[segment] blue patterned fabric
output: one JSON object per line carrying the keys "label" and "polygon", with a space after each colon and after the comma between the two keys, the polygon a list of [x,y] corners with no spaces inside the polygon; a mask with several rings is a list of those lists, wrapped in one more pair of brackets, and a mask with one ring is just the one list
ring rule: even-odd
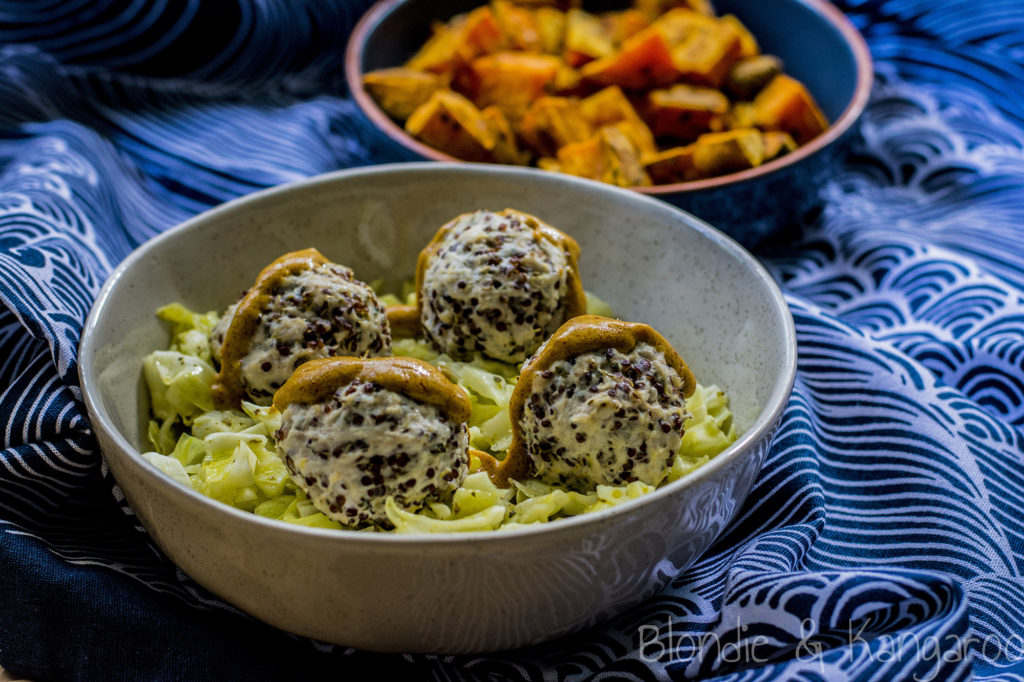
{"label": "blue patterned fabric", "polygon": [[658,596],[594,630],[528,649],[485,656],[384,656],[325,645],[268,628],[208,594],[163,557],[127,508],[96,450],[76,383],[76,346],[88,308],[110,270],[138,244],[201,210],[260,188],[339,168],[395,160],[346,98],[340,74],[344,40],[368,0],[258,0],[117,2],[110,0],[0,2],[0,477],[0,666],[37,680],[338,679],[370,675],[444,679],[802,679],[1024,680],[1024,47],[1024,5],[1018,0],[846,0],[840,5],[868,38],[878,77],[860,138],[852,142],[834,181],[821,188],[824,209],[786,242],[758,252],[788,295],[799,337],[799,372],[791,403],[757,486],[737,519],[701,560]]}

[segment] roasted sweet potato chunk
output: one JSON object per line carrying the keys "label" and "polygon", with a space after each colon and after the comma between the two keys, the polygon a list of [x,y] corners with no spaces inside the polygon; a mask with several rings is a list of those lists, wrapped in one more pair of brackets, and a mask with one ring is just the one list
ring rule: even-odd
{"label": "roasted sweet potato chunk", "polygon": [[561,172],[576,176],[599,180],[604,172],[604,161],[601,141],[598,135],[595,135],[582,142],[566,145],[559,149],[555,161]]}
{"label": "roasted sweet potato chunk", "polygon": [[562,11],[581,6],[583,0],[513,0],[519,5],[530,8],[535,8],[539,9],[545,7],[549,7],[558,9]]}
{"label": "roasted sweet potato chunk", "polygon": [[537,167],[543,170],[553,172],[562,172],[562,168],[561,165],[556,158],[548,157],[542,157],[537,160]]}
{"label": "roasted sweet potato chunk", "polygon": [[455,17],[447,24],[435,24],[431,38],[424,45],[406,64],[409,69],[427,71],[452,77],[459,68],[467,64],[477,56],[499,49],[503,44],[503,35],[490,7],[486,6],[475,9],[467,14]]}
{"label": "roasted sweet potato chunk", "polygon": [[636,9],[652,17],[655,17],[677,8],[683,8],[710,16],[715,14],[712,4],[709,0],[636,0],[634,4]]}
{"label": "roasted sweet potato chunk", "polygon": [[434,93],[428,101],[415,110],[406,123],[405,128],[412,136],[428,145],[459,159],[482,162],[493,161],[496,139],[487,121],[473,103],[459,94],[449,91],[439,91]]}
{"label": "roasted sweet potato chunk", "polygon": [[584,94],[586,89],[579,71],[562,62],[556,74],[553,82],[549,84],[549,89],[555,94],[567,96],[576,96]]}
{"label": "roasted sweet potato chunk", "polygon": [[606,13],[600,17],[606,33],[614,44],[618,45],[650,25],[651,21],[648,15],[636,9],[630,9],[623,11]]}
{"label": "roasted sweet potato chunk", "polygon": [[729,110],[729,100],[722,92],[713,89],[683,84],[677,84],[668,89],[654,90],[648,94],[645,117],[654,135],[671,137],[679,139],[693,139],[702,134],[710,131],[713,120],[726,114]]}
{"label": "roasted sweet potato chunk", "polygon": [[757,96],[754,101],[756,125],[765,130],[782,130],[790,133],[798,144],[804,144],[822,132],[827,128],[827,121],[811,95],[803,84],[789,76],[783,74],[775,77]]}
{"label": "roasted sweet potato chunk", "polygon": [[484,109],[480,114],[494,137],[495,142],[492,154],[494,161],[507,164],[524,165],[528,163],[530,156],[528,152],[520,151],[515,132],[502,111],[494,105]]}
{"label": "roasted sweet potato chunk", "polygon": [[489,53],[502,48],[505,44],[505,36],[491,7],[485,6],[471,11],[466,17],[460,31],[460,56],[467,62],[480,55]]}
{"label": "roasted sweet potato chunk", "polygon": [[610,86],[579,101],[579,109],[583,117],[595,130],[610,126],[614,126],[629,139],[641,156],[656,153],[657,149],[653,135],[622,90],[616,86]]}
{"label": "roasted sweet potato chunk", "polygon": [[685,146],[670,148],[648,158],[645,163],[645,169],[654,184],[668,184],[693,180],[699,177],[698,173],[693,161],[694,144]]}
{"label": "roasted sweet potato chunk", "polygon": [[693,145],[693,164],[698,174],[704,178],[748,169],[761,165],[764,160],[764,143],[761,131],[754,129],[744,129],[701,135]]}
{"label": "roasted sweet potato chunk", "polygon": [[720,88],[734,62],[738,59],[741,50],[740,39],[734,29],[727,24],[717,22],[712,26],[699,28],[689,35],[677,46],[672,49],[673,62],[682,80],[690,83]]}
{"label": "roasted sweet potato chunk", "polygon": [[585,141],[564,146],[558,152],[557,161],[563,172],[574,175],[594,179],[624,187],[650,185],[650,180],[640,163],[638,152],[622,132],[610,126],[602,129],[595,135]]}
{"label": "roasted sweet potato chunk", "polygon": [[548,84],[554,80],[562,64],[559,58],[549,55],[509,51],[485,55],[474,60],[471,66],[474,78],[473,101],[480,107],[495,105],[501,109],[513,126],[517,126],[531,103],[545,94]]}
{"label": "roasted sweet potato chunk", "polygon": [[719,132],[726,130],[748,128],[756,127],[755,114],[752,102],[735,102],[730,107],[728,113],[712,122],[712,132]]}
{"label": "roasted sweet potato chunk", "polygon": [[568,144],[584,141],[592,135],[594,129],[583,116],[577,102],[563,97],[542,97],[534,102],[525,114],[520,127],[520,134],[525,143],[539,156],[554,157],[558,149]]}
{"label": "roasted sweet potato chunk", "polygon": [[552,7],[539,7],[535,12],[535,19],[541,39],[543,52],[550,54],[559,54],[563,53],[566,29],[566,14],[560,10]]}
{"label": "roasted sweet potato chunk", "polygon": [[672,9],[656,19],[652,25],[660,29],[671,47],[676,47],[700,31],[714,32],[718,30],[718,20],[713,16],[706,15],[687,8]]}
{"label": "roasted sweet potato chunk", "polygon": [[643,121],[638,118],[629,118],[613,123],[605,127],[613,127],[623,134],[630,142],[637,151],[641,159],[657,153],[657,147],[654,136],[647,125]]}
{"label": "roasted sweet potato chunk", "polygon": [[627,89],[640,89],[654,87],[663,87],[673,82],[678,74],[667,42],[662,32],[653,26],[629,38],[616,53],[585,65],[579,70],[584,79],[599,86],[617,85]]}
{"label": "roasted sweet potato chunk", "polygon": [[363,79],[366,89],[388,115],[401,121],[407,119],[413,111],[427,101],[434,92],[444,87],[444,79],[436,74],[401,67],[373,71],[366,74]]}
{"label": "roasted sweet potato chunk", "polygon": [[740,43],[739,58],[751,57],[760,53],[760,48],[755,37],[743,23],[736,16],[728,14],[721,17],[720,21],[732,28],[739,38]]}
{"label": "roasted sweet potato chunk", "polygon": [[782,131],[769,131],[763,133],[764,150],[765,162],[782,156],[796,150],[798,145],[789,133]]}
{"label": "roasted sweet potato chunk", "polygon": [[623,187],[649,186],[651,182],[640,161],[640,153],[625,134],[615,126],[610,126],[601,130],[599,134],[607,159],[607,167],[600,180]]}
{"label": "roasted sweet potato chunk", "polygon": [[529,51],[544,51],[544,41],[536,13],[509,0],[492,0],[492,8],[493,14],[501,31],[504,45],[510,49]]}
{"label": "roasted sweet potato chunk", "polygon": [[585,119],[596,129],[612,123],[631,118],[640,119],[636,110],[619,86],[609,86],[581,100],[579,104],[580,110]]}
{"label": "roasted sweet potato chunk", "polygon": [[575,68],[590,62],[611,55],[615,49],[612,41],[600,19],[596,16],[580,9],[571,9],[566,15],[566,30],[564,47],[566,63]]}
{"label": "roasted sweet potato chunk", "polygon": [[460,26],[456,27],[439,23],[434,23],[431,36],[427,41],[407,63],[406,67],[412,70],[423,71],[439,74],[450,74],[453,70],[458,57],[460,41]]}

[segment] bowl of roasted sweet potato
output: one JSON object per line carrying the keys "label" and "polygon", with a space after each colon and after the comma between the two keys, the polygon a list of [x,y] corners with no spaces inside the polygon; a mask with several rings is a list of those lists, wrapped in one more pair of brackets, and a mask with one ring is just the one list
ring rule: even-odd
{"label": "bowl of roasted sweet potato", "polygon": [[424,0],[383,0],[368,11],[354,31],[347,50],[346,75],[356,102],[370,120],[411,158],[520,165],[587,178],[650,194],[695,213],[750,246],[769,238],[812,208],[843,141],[853,130],[867,101],[872,79],[871,57],[859,33],[839,10],[823,0],[508,0],[452,0],[441,3]]}

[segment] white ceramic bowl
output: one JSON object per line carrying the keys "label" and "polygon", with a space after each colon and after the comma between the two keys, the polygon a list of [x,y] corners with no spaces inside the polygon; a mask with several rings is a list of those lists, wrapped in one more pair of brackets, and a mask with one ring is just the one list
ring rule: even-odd
{"label": "white ceramic bowl", "polygon": [[[165,553],[197,582],[250,614],[279,628],[325,641],[371,650],[405,652],[478,652],[526,645],[595,624],[649,597],[691,564],[712,542],[741,506],[761,465],[792,386],[795,370],[795,336],[791,317],[779,290],[764,269],[733,241],[693,217],[643,195],[576,178],[516,168],[429,163],[386,166],[334,173],[254,194],[209,211],[144,244],[120,265],[101,292],[86,324],[80,350],[80,378],[89,413],[107,464],[142,522]],[[148,401],[141,376],[142,357],[168,344],[168,332],[154,315],[157,307],[177,300],[195,309],[222,309],[237,298],[264,265],[284,252],[314,246],[331,259],[349,266],[365,281],[386,278],[396,284],[413,273],[416,255],[441,224],[464,211],[509,207],[532,213],[574,236],[582,247],[581,269],[584,286],[609,302],[620,318],[650,323],[674,344],[703,384],[717,383],[727,391],[742,436],[725,452],[695,472],[636,501],[612,509],[519,530],[416,536],[349,532],[293,526],[232,509],[167,478],[138,456],[145,449]]]}

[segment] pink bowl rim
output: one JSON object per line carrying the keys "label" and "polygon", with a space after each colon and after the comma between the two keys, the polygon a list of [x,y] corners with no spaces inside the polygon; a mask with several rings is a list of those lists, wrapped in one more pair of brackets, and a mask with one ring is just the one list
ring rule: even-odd
{"label": "pink bowl rim", "polygon": [[[752,169],[706,179],[645,187],[632,187],[631,190],[654,196],[667,195],[702,191],[757,179],[798,163],[824,149],[843,136],[860,117],[868,102],[873,81],[873,65],[869,49],[864,38],[843,12],[826,0],[796,0],[819,14],[838,30],[853,53],[857,70],[857,81],[850,102],[837,119],[820,135],[791,153]],[[411,151],[427,159],[442,162],[469,163],[428,146],[414,139],[379,107],[363,86],[361,63],[361,55],[369,34],[379,21],[396,7],[411,0],[380,0],[365,13],[353,30],[346,48],[345,59],[345,76],[351,93],[362,112],[385,134]]]}

